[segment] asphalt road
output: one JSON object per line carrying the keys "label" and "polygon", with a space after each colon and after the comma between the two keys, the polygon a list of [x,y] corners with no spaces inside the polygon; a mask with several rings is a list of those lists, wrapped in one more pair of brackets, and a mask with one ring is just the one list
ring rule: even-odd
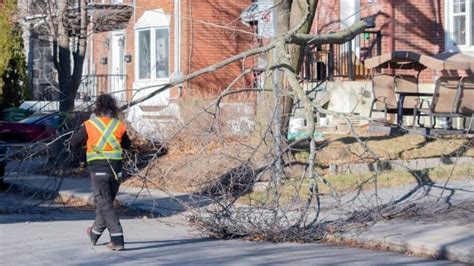
{"label": "asphalt road", "polygon": [[456,265],[456,263],[444,261],[435,261],[428,258],[413,257],[396,253],[327,245],[328,244],[306,244],[286,243],[282,244],[250,242],[239,240],[214,240],[203,237],[190,227],[179,216],[162,219],[137,217],[125,212],[121,213],[123,227],[125,232],[126,250],[119,252],[108,251],[104,245],[109,239],[105,235],[95,247],[91,246],[85,234],[86,228],[90,225],[94,215],[92,210],[67,207],[38,202],[31,199],[2,192],[0,196],[0,247],[1,265],[173,265],[251,265],[274,264],[303,265],[337,265],[341,264],[360,265],[390,265],[395,264]]}

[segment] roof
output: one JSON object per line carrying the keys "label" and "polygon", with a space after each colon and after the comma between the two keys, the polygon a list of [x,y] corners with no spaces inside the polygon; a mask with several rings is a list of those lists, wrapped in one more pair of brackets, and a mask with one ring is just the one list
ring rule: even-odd
{"label": "roof", "polygon": [[456,56],[453,54],[443,56],[441,55],[430,56],[410,51],[393,51],[395,52],[388,53],[367,59],[364,63],[365,67],[369,69],[376,68],[408,69],[422,70],[428,68],[439,71],[446,70],[474,70],[474,59],[466,55],[460,55]]}
{"label": "roof", "polygon": [[139,18],[135,24],[134,28],[137,29],[143,28],[158,27],[169,27],[170,23],[170,16],[165,14],[165,13],[163,9],[152,9],[154,10],[149,10],[145,11],[143,15]]}

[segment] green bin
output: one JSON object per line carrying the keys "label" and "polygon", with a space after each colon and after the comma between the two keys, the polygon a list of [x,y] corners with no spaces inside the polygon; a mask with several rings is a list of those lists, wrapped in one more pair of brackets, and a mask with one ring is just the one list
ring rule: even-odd
{"label": "green bin", "polygon": [[7,121],[11,121],[13,122],[21,120],[33,114],[34,113],[30,110],[25,109],[21,108],[7,108],[2,111],[3,120]]}

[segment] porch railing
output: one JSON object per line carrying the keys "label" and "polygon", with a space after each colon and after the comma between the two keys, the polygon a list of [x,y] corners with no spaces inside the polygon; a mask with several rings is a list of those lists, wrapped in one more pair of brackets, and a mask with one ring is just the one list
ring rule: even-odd
{"label": "porch railing", "polygon": [[369,73],[367,69],[363,66],[363,62],[366,58],[381,55],[382,49],[382,36],[380,31],[365,31],[350,41],[339,45],[320,45],[308,47],[306,51],[301,74],[301,78],[307,81],[312,82],[326,80],[334,80],[334,77],[341,77],[353,80],[360,78],[365,78]]}
{"label": "porch railing", "polygon": [[90,74],[83,76],[80,86],[76,95],[76,100],[90,101],[94,101],[97,96],[105,92],[110,93],[119,101],[126,101],[125,92],[127,79],[127,75],[111,74]]}

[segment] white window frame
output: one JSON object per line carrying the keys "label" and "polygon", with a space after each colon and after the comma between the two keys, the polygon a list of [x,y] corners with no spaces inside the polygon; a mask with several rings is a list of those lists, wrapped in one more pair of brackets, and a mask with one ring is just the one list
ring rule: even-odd
{"label": "white window frame", "polygon": [[445,0],[445,43],[447,51],[460,51],[465,52],[474,53],[474,41],[472,37],[474,33],[473,27],[474,19],[474,11],[472,7],[474,0],[465,0],[466,6],[465,17],[466,15],[466,30],[467,28],[466,37],[466,45],[457,45],[453,43],[454,37],[454,25],[453,0]]}
{"label": "white window frame", "polygon": [[[147,27],[145,28],[141,28],[135,29],[135,59],[136,57],[135,64],[135,76],[137,81],[168,81],[170,77],[170,68],[169,70],[170,62],[170,27]],[[158,78],[156,75],[156,32],[158,29],[163,30],[167,30],[168,34],[168,76],[166,77]],[[150,33],[150,74],[150,78],[140,78],[139,73],[140,62],[139,53],[139,31],[149,31]]]}
{"label": "white window frame", "polygon": [[[170,48],[172,40],[171,41],[170,30],[171,25],[170,20],[170,16],[166,14],[162,9],[155,9],[145,10],[135,23],[134,30],[134,72],[133,87],[134,93],[132,98],[145,96],[154,91],[157,87],[168,83],[171,79],[171,57],[172,52]],[[156,30],[160,29],[165,29],[168,33],[168,77],[159,78],[156,76],[157,72],[155,67],[156,63]],[[150,30],[150,77],[146,79],[139,79],[138,75],[140,59],[139,60],[138,33],[142,30]],[[170,97],[170,90],[165,90],[140,104],[149,105],[168,105]]]}

